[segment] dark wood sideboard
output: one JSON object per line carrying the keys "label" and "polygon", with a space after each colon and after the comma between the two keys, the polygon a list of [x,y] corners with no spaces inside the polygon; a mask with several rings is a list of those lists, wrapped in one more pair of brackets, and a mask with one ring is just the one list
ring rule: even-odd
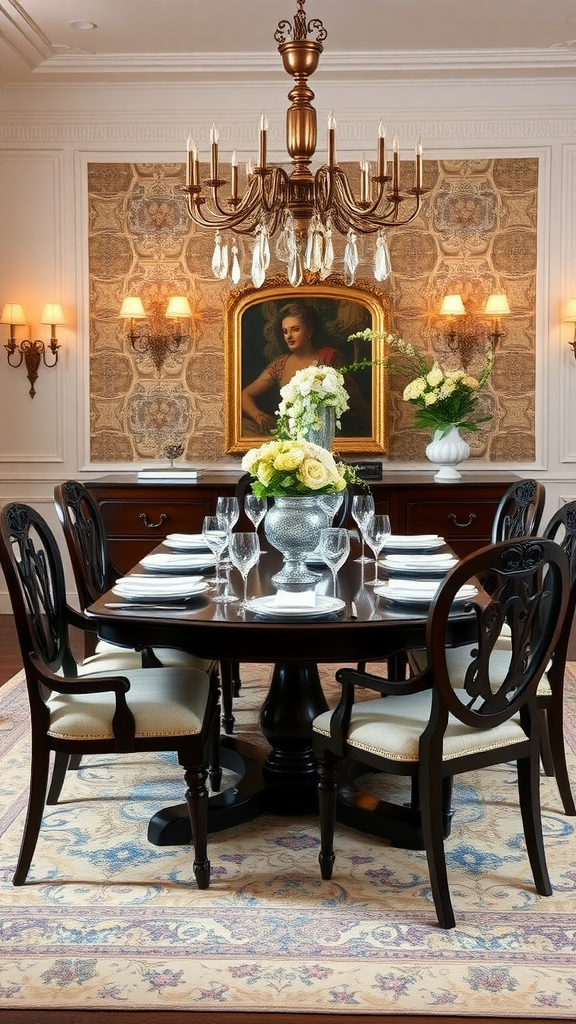
{"label": "dark wood sideboard", "polygon": [[[200,532],[204,516],[214,514],[217,497],[233,495],[240,472],[203,472],[196,483],[165,481],[139,481],[136,474],[110,475],[86,483],[99,505],[108,536],[110,556],[118,569],[125,573],[171,532]],[[465,475],[455,483],[439,484],[434,481],[432,473],[397,473],[384,470],[384,480],[368,484],[375,498],[377,511],[390,514],[394,533],[436,533],[444,537],[457,553],[462,556],[489,542],[493,517],[502,495],[520,477],[511,473]],[[252,526],[244,519],[244,529]]]}

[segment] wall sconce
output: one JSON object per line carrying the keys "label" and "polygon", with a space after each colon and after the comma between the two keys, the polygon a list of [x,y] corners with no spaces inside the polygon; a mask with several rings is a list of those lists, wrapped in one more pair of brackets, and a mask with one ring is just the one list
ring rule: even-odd
{"label": "wall sconce", "polygon": [[[452,294],[444,296],[440,310],[440,314],[447,317],[448,329],[446,335],[446,340],[451,351],[459,353],[464,368],[467,369],[475,349],[479,346],[482,332],[478,320],[479,316],[468,316],[460,294]],[[492,320],[492,329],[489,334],[492,350],[495,351],[504,333],[501,328],[501,317],[510,314],[510,310],[506,294],[495,293],[488,296],[482,316]],[[457,317],[467,316],[466,320],[458,322]]]}
{"label": "wall sconce", "polygon": [[491,317],[493,321],[493,329],[490,335],[493,353],[495,351],[501,339],[505,333],[501,328],[501,317],[511,314],[507,296],[501,293],[493,293],[487,298],[484,314],[487,317]]}
{"label": "wall sconce", "polygon": [[576,359],[576,298],[572,298],[568,300],[566,315],[564,318],[564,322],[574,323],[574,335],[573,340],[569,342],[569,344],[573,350]]}
{"label": "wall sconce", "polygon": [[[27,325],[22,305],[14,303],[5,303],[1,314],[0,323],[10,324],[10,334],[8,343],[4,346],[7,351],[8,364],[15,369],[24,361],[30,386],[29,393],[32,399],[36,392],[34,386],[38,376],[38,371],[41,360],[48,369],[54,367],[58,361],[58,351],[60,347],[56,335],[56,327],[66,324],[61,305],[56,303],[48,303],[44,307],[40,323],[51,325],[51,337],[47,348],[42,340],[25,339],[18,344],[15,335],[15,327]],[[53,357],[53,362],[48,362],[46,358],[48,348]],[[15,357],[19,358],[17,362],[13,361]]]}
{"label": "wall sconce", "polygon": [[[149,354],[159,374],[169,353],[177,350],[183,338],[181,321],[193,317],[188,298],[184,296],[171,296],[165,309],[160,301],[152,302],[150,312],[146,314],[141,298],[136,296],[126,296],[123,301],[119,315],[127,321],[127,331],[130,342],[135,351],[144,354]],[[141,328],[136,329],[136,321],[146,321]]]}

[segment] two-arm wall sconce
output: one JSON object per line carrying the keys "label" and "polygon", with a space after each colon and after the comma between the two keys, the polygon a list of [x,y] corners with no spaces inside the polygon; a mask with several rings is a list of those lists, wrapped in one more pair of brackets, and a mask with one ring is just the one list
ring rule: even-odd
{"label": "two-arm wall sconce", "polygon": [[[162,302],[157,301],[150,304],[150,311],[147,315],[139,296],[126,296],[123,301],[119,316],[127,320],[127,329],[130,342],[135,351],[149,355],[159,374],[169,353],[177,350],[183,338],[181,321],[193,317],[188,298],[184,296],[171,296],[165,309]],[[140,326],[136,331],[136,321],[147,321]]]}
{"label": "two-arm wall sconce", "polygon": [[[40,323],[51,325],[51,337],[47,347],[42,340],[25,339],[18,344],[16,340],[15,327],[27,325],[22,305],[15,303],[6,303],[3,308],[0,323],[10,324],[10,335],[8,343],[4,346],[8,353],[7,358],[9,365],[14,368],[19,367],[24,361],[30,386],[29,393],[32,399],[36,392],[34,386],[38,376],[38,371],[41,360],[47,368],[54,367],[58,361],[58,351],[60,347],[56,335],[56,327],[66,324],[61,305],[56,303],[48,303],[44,307]],[[48,362],[46,358],[48,348],[53,358],[53,362]],[[19,359],[15,363],[14,358]]]}
{"label": "two-arm wall sconce", "polygon": [[[464,368],[468,367],[475,349],[480,346],[480,332],[476,316],[461,322],[462,327],[457,318],[467,316],[467,312],[460,294],[451,294],[444,297],[441,305],[440,314],[447,317],[447,323],[448,329],[446,335],[447,343],[451,350],[459,352]],[[488,318],[491,322],[492,330],[488,333],[493,351],[495,351],[504,333],[501,326],[501,317],[510,314],[507,296],[499,292],[489,295],[481,318]]]}
{"label": "two-arm wall sconce", "polygon": [[568,301],[566,314],[563,321],[575,324],[574,325],[574,337],[569,343],[573,350],[576,359],[576,298],[570,298]]}

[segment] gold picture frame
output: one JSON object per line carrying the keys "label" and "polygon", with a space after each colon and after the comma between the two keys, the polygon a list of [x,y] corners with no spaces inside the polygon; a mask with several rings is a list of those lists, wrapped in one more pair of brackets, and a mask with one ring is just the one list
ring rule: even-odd
{"label": "gold picture frame", "polygon": [[[244,453],[270,439],[242,410],[242,392],[265,368],[287,351],[277,328],[278,314],[284,305],[300,301],[313,306],[320,317],[326,342],[336,349],[344,366],[365,357],[375,360],[373,366],[348,375],[351,410],[342,417],[342,429],[337,433],[333,449],[339,454],[384,454],[387,450],[387,420],[385,406],[385,371],[381,363],[384,357],[384,346],[380,339],[350,343],[347,339],[352,334],[367,327],[380,334],[390,331],[390,303],[379,287],[367,284],[348,287],[331,279],[331,284],[309,284],[295,288],[278,279],[259,289],[249,286],[231,293],[227,304],[225,324],[225,444],[227,453]],[[259,399],[266,411],[274,415],[280,400],[278,388],[272,385],[268,394]]]}

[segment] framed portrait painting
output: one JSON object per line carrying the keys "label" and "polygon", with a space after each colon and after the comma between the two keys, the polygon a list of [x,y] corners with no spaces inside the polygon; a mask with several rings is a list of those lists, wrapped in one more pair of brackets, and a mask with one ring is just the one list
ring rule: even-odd
{"label": "framed portrait painting", "polygon": [[[280,388],[290,379],[295,366],[317,363],[344,368],[363,359],[373,360],[374,364],[364,369],[345,373],[345,385],[349,395],[349,409],[342,417],[341,430],[337,433],[334,446],[337,453],[385,453],[387,449],[385,404],[385,371],[379,363],[384,357],[382,340],[378,339],[348,341],[350,335],[368,328],[379,334],[390,330],[390,304],[376,287],[347,286],[336,284],[304,285],[300,287],[272,283],[260,289],[250,287],[231,293],[226,315],[225,358],[226,388],[226,452],[243,453],[270,438],[280,400]],[[305,337],[308,356],[303,358],[293,337]]]}

